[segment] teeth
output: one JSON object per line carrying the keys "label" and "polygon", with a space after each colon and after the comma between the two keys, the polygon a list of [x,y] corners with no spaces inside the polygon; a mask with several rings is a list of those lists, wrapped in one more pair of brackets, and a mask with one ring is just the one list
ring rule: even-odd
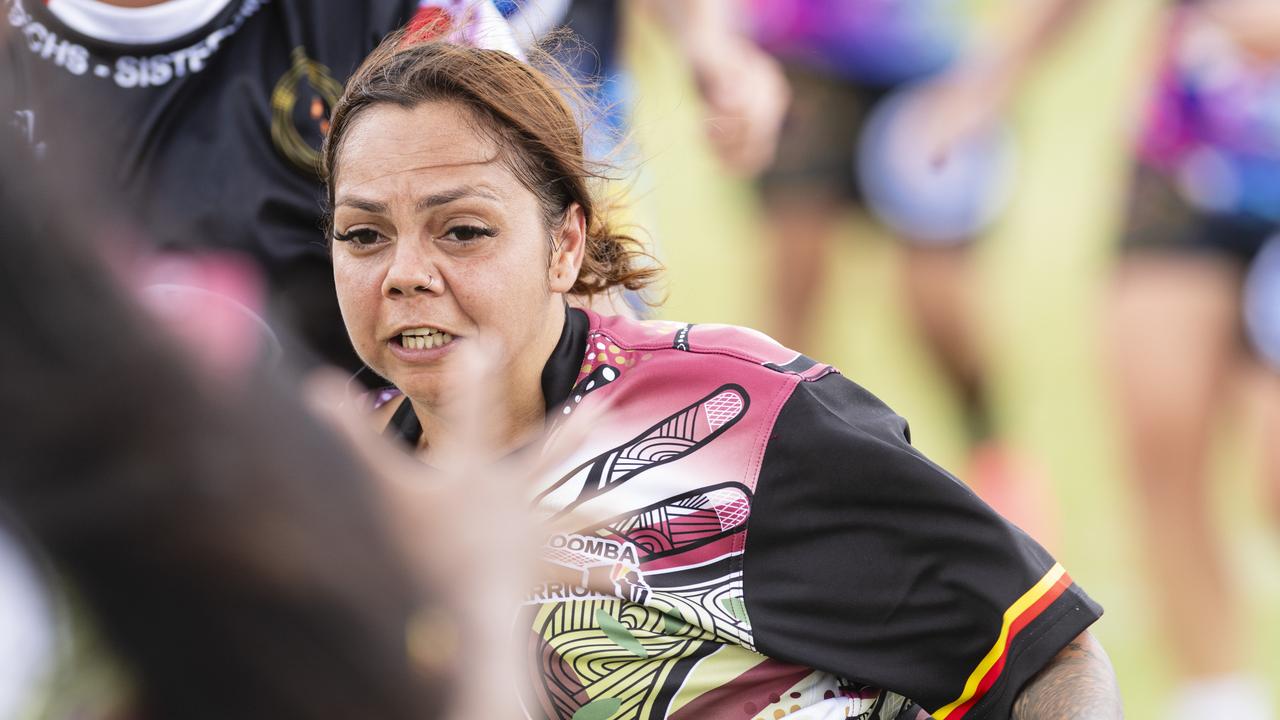
{"label": "teeth", "polygon": [[434,329],[424,328],[405,331],[401,336],[401,344],[407,349],[430,349],[442,346],[451,342],[453,338],[450,334]]}

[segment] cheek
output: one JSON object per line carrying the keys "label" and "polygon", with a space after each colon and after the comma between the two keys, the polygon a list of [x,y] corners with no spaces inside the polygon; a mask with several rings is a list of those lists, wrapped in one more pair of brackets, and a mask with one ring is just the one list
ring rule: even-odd
{"label": "cheek", "polygon": [[355,261],[350,258],[334,257],[335,290],[344,322],[357,346],[366,336],[371,335],[381,294],[381,281],[377,269],[370,264]]}
{"label": "cheek", "polygon": [[461,308],[481,329],[501,337],[505,344],[522,344],[524,336],[540,326],[537,321],[545,313],[549,303],[549,288],[545,266],[546,258],[521,247],[521,252],[504,254],[486,259],[485,263],[459,270],[453,285],[455,295]]}

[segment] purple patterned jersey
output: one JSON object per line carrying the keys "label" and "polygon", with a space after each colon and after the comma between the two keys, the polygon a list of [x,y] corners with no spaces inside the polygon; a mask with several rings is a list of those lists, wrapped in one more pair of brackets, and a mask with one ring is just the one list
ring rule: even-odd
{"label": "purple patterned jersey", "polygon": [[765,48],[787,61],[806,65],[856,81],[877,85],[892,85],[933,74],[952,62],[964,41],[967,25],[961,3],[956,0],[748,0],[751,23],[757,39]]}

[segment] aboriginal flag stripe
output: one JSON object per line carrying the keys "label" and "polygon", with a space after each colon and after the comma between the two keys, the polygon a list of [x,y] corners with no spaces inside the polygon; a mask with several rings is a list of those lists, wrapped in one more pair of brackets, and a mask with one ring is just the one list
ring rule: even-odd
{"label": "aboriginal flag stripe", "polygon": [[935,720],[961,720],[995,683],[1004,668],[1009,649],[1018,634],[1056,600],[1072,585],[1072,581],[1061,564],[1055,564],[1037,583],[1005,611],[1001,631],[995,643],[967,680],[962,694],[954,701],[933,713]]}

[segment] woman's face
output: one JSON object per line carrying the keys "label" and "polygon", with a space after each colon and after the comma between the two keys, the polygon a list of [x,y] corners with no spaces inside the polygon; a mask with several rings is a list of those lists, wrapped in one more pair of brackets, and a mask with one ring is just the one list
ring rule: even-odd
{"label": "woman's face", "polygon": [[[482,336],[501,349],[504,379],[530,391],[537,389],[542,367],[558,339],[563,321],[563,294],[571,288],[582,258],[564,250],[566,244],[581,247],[580,237],[569,237],[582,223],[568,222],[569,230],[546,228],[536,196],[522,185],[499,158],[498,145],[476,129],[466,109],[452,102],[425,102],[410,110],[387,104],[370,107],[352,122],[335,164],[333,261],[338,299],[354,348],[367,365],[415,400],[429,405],[441,402],[449,359],[459,345]],[[550,256],[553,231],[560,250]],[[575,205],[570,217],[582,218]]]}

